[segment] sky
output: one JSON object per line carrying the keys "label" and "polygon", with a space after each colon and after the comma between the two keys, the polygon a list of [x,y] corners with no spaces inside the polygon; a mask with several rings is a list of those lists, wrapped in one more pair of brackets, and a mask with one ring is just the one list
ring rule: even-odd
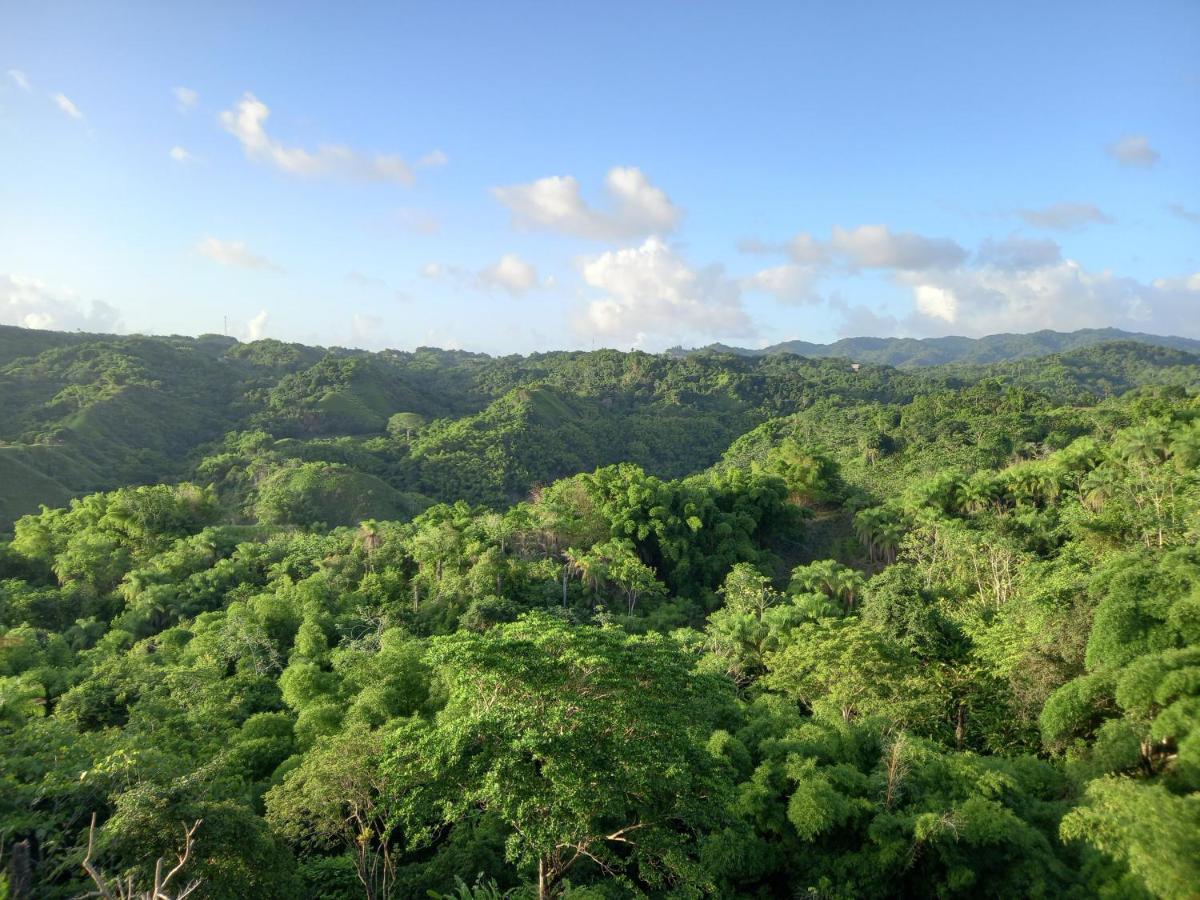
{"label": "sky", "polygon": [[1103,327],[1200,337],[1200,1],[655,3],[73,3],[0,0],[0,323],[68,330],[228,335],[376,349],[434,346],[498,353],[601,347],[657,349],[721,342],[745,346],[857,336],[928,336]]}

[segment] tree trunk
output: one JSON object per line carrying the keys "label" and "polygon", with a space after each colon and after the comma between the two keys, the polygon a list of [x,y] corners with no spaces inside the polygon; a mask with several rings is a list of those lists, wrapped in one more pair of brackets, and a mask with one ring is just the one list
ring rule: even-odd
{"label": "tree trunk", "polygon": [[15,843],[11,846],[9,863],[8,867],[9,889],[14,900],[25,900],[32,897],[32,860],[31,848],[29,838]]}

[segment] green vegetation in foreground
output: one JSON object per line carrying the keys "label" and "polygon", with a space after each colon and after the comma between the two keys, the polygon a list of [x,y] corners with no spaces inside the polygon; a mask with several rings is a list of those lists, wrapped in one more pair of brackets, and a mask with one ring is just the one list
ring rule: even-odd
{"label": "green vegetation in foreground", "polygon": [[1192,898],[1200,881],[1200,360],[1179,348],[1112,343],[1043,357],[908,371],[832,360],[699,354],[685,359],[605,352],[499,359],[452,353],[373,354],[225,340],[31,336],[27,351],[6,331],[0,371],[0,504],[17,521],[0,548],[0,897],[75,898],[94,887],[82,867],[96,815],[90,866],[147,891],[160,857],[170,869],[197,819],[193,849],[170,897],[198,878],[197,898],[1041,897]]}

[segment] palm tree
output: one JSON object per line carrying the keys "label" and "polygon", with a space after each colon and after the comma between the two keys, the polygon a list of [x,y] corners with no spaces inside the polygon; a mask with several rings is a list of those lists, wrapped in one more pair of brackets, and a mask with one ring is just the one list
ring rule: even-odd
{"label": "palm tree", "polygon": [[883,561],[889,565],[895,563],[900,544],[905,532],[904,528],[899,521],[888,521],[881,524],[876,533],[875,542],[878,551]]}
{"label": "palm tree", "polygon": [[821,560],[805,566],[800,566],[793,570],[791,584],[792,591],[803,592],[819,592],[825,594],[832,599],[841,602],[845,612],[850,613],[865,582],[861,573],[834,560]]}
{"label": "palm tree", "polygon": [[1183,472],[1196,467],[1200,464],[1200,419],[1178,427],[1171,433],[1170,453],[1177,470]]}
{"label": "palm tree", "polygon": [[1000,494],[1000,487],[992,477],[990,473],[981,471],[976,473],[964,482],[959,484],[955,492],[955,499],[959,507],[970,513],[978,513],[989,506]]}
{"label": "palm tree", "polygon": [[1114,443],[1114,451],[1126,464],[1138,464],[1149,466],[1156,465],[1166,460],[1168,453],[1168,446],[1164,429],[1154,424],[1146,425],[1127,429],[1120,433]]}
{"label": "palm tree", "polygon": [[568,599],[568,580],[570,575],[578,574],[582,581],[588,565],[587,558],[587,551],[582,551],[575,548],[568,548],[560,553],[563,560],[562,579],[562,598],[563,608],[566,608]]}
{"label": "palm tree", "polygon": [[871,563],[882,562],[889,564],[894,563],[899,542],[904,532],[898,511],[892,508],[880,506],[862,510],[854,517],[854,531],[859,540],[868,551]]}

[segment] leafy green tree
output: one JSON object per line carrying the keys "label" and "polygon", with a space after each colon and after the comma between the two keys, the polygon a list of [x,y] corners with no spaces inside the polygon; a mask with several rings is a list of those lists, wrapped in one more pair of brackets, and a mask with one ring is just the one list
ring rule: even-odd
{"label": "leafy green tree", "polygon": [[358,879],[369,900],[385,900],[393,896],[400,845],[397,829],[390,822],[385,797],[388,785],[382,767],[384,755],[385,733],[359,725],[320,740],[266,797],[267,822],[291,842],[308,851],[344,850],[350,855]]}
{"label": "leafy green tree", "polygon": [[1061,830],[1063,838],[1083,840],[1125,863],[1155,897],[1182,898],[1193,896],[1200,879],[1200,799],[1195,795],[1174,795],[1161,785],[1146,785],[1122,778],[1108,777],[1088,784],[1085,804],[1067,815],[1062,822]]}
{"label": "leafy green tree", "polygon": [[898,725],[930,734],[936,730],[947,700],[936,680],[928,678],[910,652],[886,640],[884,636],[855,617],[843,619],[825,619],[796,626],[785,645],[766,656],[767,686],[795,699],[809,709],[835,716],[848,724],[860,718],[879,716]]}
{"label": "leafy green tree", "polygon": [[410,412],[401,412],[393,414],[387,421],[387,431],[394,437],[404,436],[405,440],[411,440],[414,432],[417,432],[426,425],[426,418],[418,413]]}
{"label": "leafy green tree", "polygon": [[826,455],[793,439],[787,439],[771,450],[763,464],[763,469],[782,478],[793,502],[807,505],[828,503],[840,496],[842,488],[836,463]]}
{"label": "leafy green tree", "polygon": [[515,623],[498,625],[481,635],[462,632],[433,641],[428,660],[447,685],[447,704],[431,726],[415,725],[397,732],[387,772],[396,813],[417,841],[432,841],[441,825],[462,821],[476,808],[492,812],[512,830],[507,849],[512,862],[535,867],[539,897],[554,896],[566,875],[581,864],[598,874],[654,889],[675,885],[705,886],[707,877],[694,856],[698,833],[719,817],[725,787],[704,747],[704,724],[712,719],[715,687],[690,673],[685,657],[665,639],[629,637],[615,628],[572,627],[545,615],[529,615]]}

